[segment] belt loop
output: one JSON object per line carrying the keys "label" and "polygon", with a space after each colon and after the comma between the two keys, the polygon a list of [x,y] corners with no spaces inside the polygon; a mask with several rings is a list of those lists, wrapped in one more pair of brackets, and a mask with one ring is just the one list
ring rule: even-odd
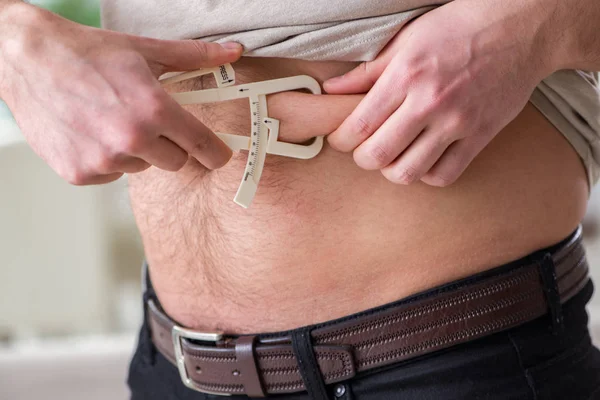
{"label": "belt loop", "polygon": [[310,328],[306,327],[292,331],[291,336],[293,351],[296,357],[301,377],[311,400],[328,400],[328,396],[324,380],[314,353]]}
{"label": "belt loop", "polygon": [[231,373],[235,376],[239,377],[243,385],[247,396],[252,397],[266,397],[257,367],[254,349],[254,347],[256,340],[256,336],[241,336],[236,340],[235,349],[235,354],[240,370],[235,370]]}
{"label": "belt loop", "polygon": [[541,260],[539,261],[538,266],[542,281],[544,294],[552,322],[553,333],[556,335],[558,334],[562,334],[564,330],[564,325],[562,309],[554,262],[550,253],[545,253]]}

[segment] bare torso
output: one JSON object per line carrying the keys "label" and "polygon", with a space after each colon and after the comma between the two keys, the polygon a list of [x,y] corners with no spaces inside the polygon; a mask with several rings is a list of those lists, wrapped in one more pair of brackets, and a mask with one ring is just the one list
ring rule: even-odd
{"label": "bare torso", "polygon": [[[588,192],[586,176],[578,156],[561,134],[530,105],[490,143],[455,184],[442,189],[419,183],[408,186],[392,185],[378,171],[364,171],[355,165],[351,154],[339,153],[327,146],[317,158],[305,161],[268,156],[259,190],[251,208],[246,211],[232,202],[245,165],[246,153],[240,153],[222,170],[209,172],[192,160],[177,174],[155,169],[130,177],[130,195],[150,266],[152,280],[165,311],[181,323],[191,328],[239,333],[276,331],[332,319],[405,297],[416,292],[499,265],[556,242],[573,231],[585,213]],[[269,98],[270,115],[282,120],[282,136],[291,142],[331,132],[351,112],[362,96],[313,96],[305,94],[281,94]],[[320,81],[352,69],[353,63],[315,63],[293,60],[244,59],[235,65],[239,83],[308,73]],[[216,131],[249,132],[248,102],[234,102],[225,105],[196,107],[189,109]],[[176,87],[170,90],[198,89],[197,84]]]}

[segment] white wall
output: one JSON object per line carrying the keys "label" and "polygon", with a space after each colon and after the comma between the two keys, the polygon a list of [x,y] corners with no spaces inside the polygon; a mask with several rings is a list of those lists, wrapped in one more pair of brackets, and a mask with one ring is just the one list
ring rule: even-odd
{"label": "white wall", "polygon": [[[125,320],[116,309],[129,312],[133,320],[127,327],[131,329],[137,324],[140,313],[137,292],[128,289],[128,282],[120,282],[117,278],[131,276],[116,270],[115,266],[125,261],[114,259],[125,253],[125,260],[135,259],[125,267],[135,271],[135,286],[142,257],[140,244],[126,201],[117,197],[124,194],[125,185],[122,181],[111,185],[91,187],[74,187],[61,180],[23,141],[14,124],[6,119],[0,119],[0,232],[0,336],[21,339],[38,335],[47,336],[75,335],[108,332],[119,327],[119,319]],[[130,306],[126,309],[118,305],[121,300]],[[122,247],[128,247],[133,256],[125,249],[115,254]],[[130,291],[129,299],[120,291]]]}

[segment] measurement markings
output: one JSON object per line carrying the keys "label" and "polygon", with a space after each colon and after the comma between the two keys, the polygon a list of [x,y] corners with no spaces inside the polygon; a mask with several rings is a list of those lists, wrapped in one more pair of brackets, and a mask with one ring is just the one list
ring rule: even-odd
{"label": "measurement markings", "polygon": [[252,114],[254,120],[252,124],[255,128],[253,132],[254,141],[252,143],[252,148],[250,154],[250,159],[248,163],[249,171],[246,176],[245,180],[247,180],[248,176],[255,176],[256,170],[256,166],[258,163],[259,152],[261,143],[259,133],[261,128],[258,121],[262,120],[261,116],[260,103],[257,101],[251,101],[252,109],[253,107]]}

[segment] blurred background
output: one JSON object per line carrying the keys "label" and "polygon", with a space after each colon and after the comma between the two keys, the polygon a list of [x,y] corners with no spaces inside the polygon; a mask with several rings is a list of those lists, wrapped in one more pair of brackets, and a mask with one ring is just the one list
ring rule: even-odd
{"label": "blurred background", "polygon": [[[123,400],[128,398],[125,381],[127,367],[142,316],[139,277],[143,254],[142,247],[129,206],[125,179],[99,187],[73,187],[59,179],[26,145],[6,107],[0,101],[0,252],[2,259],[0,270],[0,399]],[[37,0],[30,3],[38,4],[75,21],[95,26],[100,24],[98,0]],[[585,221],[586,243],[596,283],[600,281],[600,187],[596,187],[591,199],[588,215]],[[600,340],[600,295],[596,295],[590,306],[593,329]]]}
{"label": "blurred background", "polygon": [[[125,382],[127,367],[141,320],[140,269],[143,258],[142,247],[129,206],[125,180],[98,187],[75,188],[62,181],[27,147],[6,106],[0,100],[0,252],[2,259],[0,270],[0,400],[30,400],[43,398],[53,400],[128,400]],[[78,22],[94,26],[100,26],[99,0],[34,0],[29,3],[37,4]]]}

